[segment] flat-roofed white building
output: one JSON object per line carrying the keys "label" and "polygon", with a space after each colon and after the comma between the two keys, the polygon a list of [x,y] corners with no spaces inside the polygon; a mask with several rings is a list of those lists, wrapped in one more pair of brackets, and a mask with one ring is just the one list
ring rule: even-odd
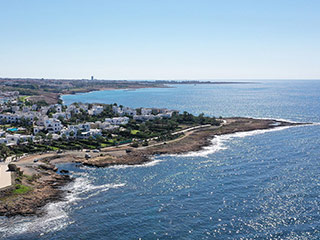
{"label": "flat-roofed white building", "polygon": [[129,122],[129,118],[127,117],[116,117],[114,118],[106,118],[105,121],[106,123],[110,123],[112,125],[124,125],[128,123]]}
{"label": "flat-roofed white building", "polygon": [[61,131],[62,127],[60,120],[52,118],[46,118],[44,121],[44,126],[46,130],[50,133],[56,133]]}

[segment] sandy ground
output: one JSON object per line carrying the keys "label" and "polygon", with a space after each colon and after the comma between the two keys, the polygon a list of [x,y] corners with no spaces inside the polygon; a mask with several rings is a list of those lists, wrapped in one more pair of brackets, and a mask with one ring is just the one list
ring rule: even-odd
{"label": "sandy ground", "polygon": [[7,187],[11,185],[11,172],[6,171],[8,170],[8,164],[6,163],[0,163],[0,188],[2,188]]}

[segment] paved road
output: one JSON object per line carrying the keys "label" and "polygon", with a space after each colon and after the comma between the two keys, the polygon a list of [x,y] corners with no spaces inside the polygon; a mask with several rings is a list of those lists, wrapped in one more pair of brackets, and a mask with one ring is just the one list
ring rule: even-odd
{"label": "paved road", "polygon": [[11,172],[7,172],[8,167],[6,166],[9,164],[5,163],[0,163],[0,188],[6,187],[11,185]]}

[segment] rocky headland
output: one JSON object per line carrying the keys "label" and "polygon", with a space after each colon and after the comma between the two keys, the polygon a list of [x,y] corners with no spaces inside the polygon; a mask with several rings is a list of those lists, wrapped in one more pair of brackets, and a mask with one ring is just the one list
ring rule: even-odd
{"label": "rocky headland", "polygon": [[20,160],[10,167],[15,176],[15,182],[12,187],[0,191],[0,215],[8,216],[21,215],[29,215],[34,214],[39,215],[44,213],[43,207],[49,202],[62,200],[64,196],[64,191],[60,188],[73,180],[67,175],[68,171],[61,171],[57,173],[56,163],[67,162],[75,162],[94,167],[107,167],[115,165],[130,165],[143,164],[152,160],[152,156],[163,154],[178,154],[201,150],[202,148],[211,144],[211,141],[215,136],[240,132],[259,130],[302,125],[307,123],[296,123],[267,119],[242,118],[239,117],[235,118],[224,118],[222,126],[206,126],[186,132],[183,135],[176,139],[164,142],[150,141],[148,146],[133,148],[127,144],[109,148],[101,149],[101,152],[93,154],[91,158],[85,158],[85,152],[79,151],[69,151],[64,153],[58,154],[54,152],[42,155],[32,155]]}

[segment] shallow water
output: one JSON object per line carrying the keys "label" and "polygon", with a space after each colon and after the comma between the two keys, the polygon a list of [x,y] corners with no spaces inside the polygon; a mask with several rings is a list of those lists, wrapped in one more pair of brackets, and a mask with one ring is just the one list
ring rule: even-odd
{"label": "shallow water", "polygon": [[[68,164],[60,165],[65,169],[69,169],[76,180],[65,188],[70,191],[66,196],[66,201],[46,205],[47,214],[40,218],[30,217],[0,218],[0,237],[11,239],[176,239],[320,239],[320,229],[320,153],[320,125],[312,125],[264,131],[257,131],[220,136],[213,139],[212,144],[201,151],[181,155],[157,156],[153,162],[140,166],[117,166],[109,168],[92,168]],[[64,97],[64,102],[80,101],[101,102],[110,103],[114,102],[133,107],[166,107],[172,109],[186,110],[196,114],[203,112],[208,115],[268,117],[287,119],[297,121],[320,122],[320,81],[283,81],[244,85],[180,85],[175,88],[157,89],[142,89],[135,91],[118,90],[114,91],[89,93]]]}

